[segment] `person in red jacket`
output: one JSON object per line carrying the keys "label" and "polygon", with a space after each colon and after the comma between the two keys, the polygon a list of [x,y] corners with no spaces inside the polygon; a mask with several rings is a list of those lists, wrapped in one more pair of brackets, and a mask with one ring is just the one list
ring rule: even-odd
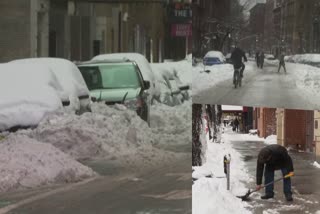
{"label": "person in red jacket", "polygon": [[[283,175],[284,176],[289,174],[293,174],[294,170],[292,160],[287,151],[285,147],[276,144],[267,146],[260,151],[258,155],[257,165],[256,178],[256,182],[257,186],[256,189],[259,190],[263,187],[261,186],[262,182],[262,177],[264,172],[265,184],[275,181],[274,180],[274,170],[281,170]],[[292,201],[291,181],[290,177],[283,179],[283,190],[287,201]],[[275,186],[273,184],[265,187],[265,195],[260,198],[265,199],[273,198],[274,194],[273,190]]]}

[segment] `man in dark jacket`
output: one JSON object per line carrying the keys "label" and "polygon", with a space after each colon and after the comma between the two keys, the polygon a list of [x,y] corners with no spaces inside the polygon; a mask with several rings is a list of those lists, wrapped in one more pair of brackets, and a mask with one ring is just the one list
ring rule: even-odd
{"label": "man in dark jacket", "polygon": [[259,55],[260,67],[262,69],[263,69],[264,61],[265,56],[263,51],[261,51]]}
{"label": "man in dark jacket", "polygon": [[[239,47],[235,47],[235,48],[231,55],[231,59],[234,67],[234,69],[237,69],[241,68],[240,72],[240,76],[243,77],[243,72],[245,68],[245,66],[243,62],[242,61],[243,58],[246,63],[247,61],[247,57],[245,56],[245,52],[240,49]],[[235,71],[234,73],[234,78],[235,76]]]}
{"label": "man in dark jacket", "polygon": [[[274,170],[281,170],[283,175],[284,176],[288,174],[293,174],[294,168],[293,170],[293,165],[292,160],[287,151],[285,147],[276,144],[267,146],[260,151],[258,157],[257,163],[256,180],[257,185],[256,189],[259,190],[263,187],[261,186],[262,182],[262,177],[264,172],[265,184],[269,183],[274,181]],[[292,201],[291,182],[291,177],[283,179],[283,190],[287,201]],[[265,187],[265,195],[260,198],[263,199],[268,199],[274,197],[274,191],[273,193],[274,185],[272,184]]]}

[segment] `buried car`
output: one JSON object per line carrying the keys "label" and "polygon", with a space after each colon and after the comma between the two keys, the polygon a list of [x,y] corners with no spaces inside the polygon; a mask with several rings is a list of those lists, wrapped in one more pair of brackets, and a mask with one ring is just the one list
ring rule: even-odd
{"label": "buried car", "polygon": [[22,59],[11,61],[10,64],[33,65],[39,65],[44,66],[50,70],[54,73],[63,90],[67,95],[69,100],[70,108],[75,109],[76,113],[80,114],[84,112],[89,112],[91,111],[89,90],[79,70],[75,64],[68,60],[60,58],[25,58],[27,59]]}
{"label": "buried car", "polygon": [[138,53],[113,53],[109,54],[103,54],[93,57],[91,61],[111,60],[122,61],[129,60],[133,62],[135,62],[136,65],[139,69],[142,75],[143,79],[150,82],[150,87],[148,90],[149,95],[150,93],[151,99],[151,103],[153,103],[153,100],[159,100],[160,96],[160,90],[159,85],[156,84],[155,74],[150,64],[146,58],[142,55]]}
{"label": "buried car", "polygon": [[78,68],[79,68],[90,91],[91,96],[93,101],[104,102],[108,105],[123,104],[129,108],[136,111],[139,116],[149,124],[150,124],[150,104],[151,99],[150,94],[146,92],[150,87],[150,81],[145,81],[136,63],[129,60],[103,60],[101,61],[91,61],[78,64]]}
{"label": "buried car", "polygon": [[63,104],[68,101],[68,96],[64,92],[54,73],[52,72],[46,67],[38,65],[25,65],[10,63],[0,64],[0,131],[15,131],[21,128],[28,128],[37,126],[44,117],[49,113],[55,112],[62,108]]}
{"label": "buried car", "polygon": [[205,56],[203,60],[203,64],[206,66],[210,66],[219,64],[223,64],[226,63],[226,59],[224,55],[221,52],[217,51],[209,51]]}

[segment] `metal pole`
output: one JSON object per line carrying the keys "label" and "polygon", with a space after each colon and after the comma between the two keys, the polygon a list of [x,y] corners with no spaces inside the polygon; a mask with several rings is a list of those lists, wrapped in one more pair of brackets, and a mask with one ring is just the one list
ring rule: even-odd
{"label": "metal pole", "polygon": [[226,175],[227,179],[227,190],[230,190],[230,166],[231,158],[230,154],[226,155],[224,157],[224,171]]}

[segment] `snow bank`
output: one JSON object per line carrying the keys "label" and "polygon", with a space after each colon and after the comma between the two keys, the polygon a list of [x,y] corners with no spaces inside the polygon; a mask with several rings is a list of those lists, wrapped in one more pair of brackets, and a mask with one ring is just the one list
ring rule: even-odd
{"label": "snow bank", "polygon": [[[233,66],[229,64],[220,64],[222,65],[206,66],[205,69],[203,66],[199,66],[193,67],[193,75],[192,82],[193,90],[193,94],[196,94],[204,90],[208,89],[212,87],[220,82],[223,82],[229,80],[233,75]],[[204,72],[204,68],[205,70],[210,70],[210,72],[208,73]]]}
{"label": "snow bank", "polygon": [[[202,63],[202,66],[198,65],[199,66],[192,67],[193,73],[192,82],[193,94],[196,95],[203,91],[204,91],[217,85],[223,83],[232,85],[233,74],[234,72],[233,65],[229,64],[223,64],[210,66],[206,66],[204,67]],[[255,63],[250,61],[245,63],[246,68],[245,69],[244,74],[244,78],[255,73],[256,67]],[[206,74],[205,70],[209,70],[211,72],[207,73]]]}
{"label": "snow bank", "polygon": [[62,107],[62,100],[68,96],[64,94],[61,86],[52,72],[45,67],[33,65],[25,65],[7,64],[0,64],[0,131],[6,130],[15,126],[35,126],[42,120],[47,113],[55,111]]}
{"label": "snow bank", "polygon": [[81,164],[74,160],[69,156],[60,151],[53,146],[52,145],[43,143],[30,138],[24,135],[13,135],[13,134],[6,137],[4,140],[0,141],[0,169],[1,173],[0,182],[0,193],[23,188],[31,188],[54,183],[65,183],[78,181],[95,175],[95,173],[89,168]]}
{"label": "snow bank", "polygon": [[154,63],[151,64],[152,69],[156,75],[157,79],[161,81],[162,79],[161,75],[165,75],[168,79],[169,78],[173,76],[177,76],[181,81],[183,85],[190,85],[191,88],[192,80],[192,66],[191,62],[187,59],[184,60],[176,62]]}
{"label": "snow bank", "polygon": [[277,144],[277,135],[271,135],[267,137],[264,141],[264,143],[269,144]]}
{"label": "snow bank", "polygon": [[[145,121],[144,121],[133,111],[129,110],[120,104],[114,107],[110,107],[103,104],[94,103],[92,106],[93,113],[85,113],[79,116],[62,112],[49,116],[39,124],[35,130],[21,131],[27,134],[31,137],[44,142],[49,143],[78,160],[87,160],[102,159],[109,160],[124,166],[128,166],[147,165],[152,167],[160,162],[167,161],[171,161],[177,156],[173,153],[167,152],[153,147],[153,144],[168,142],[175,139],[174,134],[165,132],[154,134]],[[171,128],[178,124],[173,123]],[[169,122],[163,122],[168,126]],[[165,116],[163,120],[168,120]],[[183,135],[181,139],[185,139]],[[155,131],[160,131],[160,128]],[[179,128],[176,128],[177,133]],[[179,135],[175,134],[176,138]],[[181,122],[186,123],[186,121]]]}
{"label": "snow bank", "polygon": [[296,55],[286,56],[285,59],[286,61],[296,63],[306,64],[316,66],[320,66],[320,54],[298,54]]}
{"label": "snow bank", "polygon": [[[252,213],[247,209],[250,205],[249,204],[236,197],[236,195],[243,195],[246,191],[244,183],[252,180],[245,168],[245,166],[240,154],[233,148],[230,142],[232,137],[230,134],[222,134],[222,144],[212,143],[208,143],[206,158],[207,162],[201,167],[194,167],[194,171],[191,177],[199,179],[193,184],[192,191],[192,213],[199,214],[208,214],[215,213],[220,214],[237,213],[241,214]],[[230,191],[226,191],[226,181],[223,169],[223,156],[230,153],[231,157],[231,162],[230,169],[231,167]],[[209,175],[211,174],[213,178],[205,178],[204,175]]]}
{"label": "snow bank", "polygon": [[320,168],[320,165],[316,160],[312,165],[318,168]]}
{"label": "snow bank", "polygon": [[151,128],[153,135],[153,139],[159,139],[154,142],[164,145],[186,145],[191,147],[192,142],[191,139],[191,132],[192,128],[191,125],[192,118],[191,120],[192,114],[192,101],[187,101],[181,105],[172,107],[162,104],[152,106],[151,111]]}

